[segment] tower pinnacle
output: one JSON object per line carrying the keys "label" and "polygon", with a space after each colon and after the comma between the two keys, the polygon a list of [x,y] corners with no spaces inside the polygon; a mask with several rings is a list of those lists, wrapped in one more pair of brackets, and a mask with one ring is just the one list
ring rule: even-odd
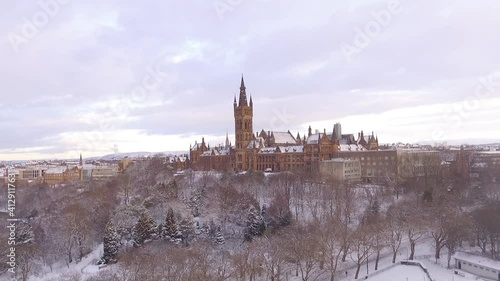
{"label": "tower pinnacle", "polygon": [[240,93],[239,98],[239,102],[238,106],[248,106],[247,98],[246,93],[246,87],[245,87],[243,75],[242,76],[241,80]]}

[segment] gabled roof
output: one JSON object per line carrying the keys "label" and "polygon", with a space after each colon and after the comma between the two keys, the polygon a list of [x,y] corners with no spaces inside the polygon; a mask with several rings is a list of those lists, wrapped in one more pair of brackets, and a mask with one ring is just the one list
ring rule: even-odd
{"label": "gabled roof", "polygon": [[295,144],[296,142],[296,140],[290,132],[272,132],[271,135],[274,139],[275,144]]}
{"label": "gabled roof", "polygon": [[230,148],[222,147],[214,147],[216,148],[212,148],[202,153],[201,156],[212,156],[229,155],[230,153]]}
{"label": "gabled roof", "polygon": [[317,134],[313,134],[307,138],[307,144],[318,144],[320,138],[321,139],[323,137],[324,133],[315,133]]}
{"label": "gabled roof", "polygon": [[253,149],[254,147],[257,148],[261,148],[261,143],[263,148],[264,146],[265,141],[262,137],[258,137],[253,140],[251,140],[247,146],[247,149]]}
{"label": "gabled roof", "polygon": [[196,142],[195,143],[191,148],[191,150],[195,151],[199,149],[201,146],[202,145]]}

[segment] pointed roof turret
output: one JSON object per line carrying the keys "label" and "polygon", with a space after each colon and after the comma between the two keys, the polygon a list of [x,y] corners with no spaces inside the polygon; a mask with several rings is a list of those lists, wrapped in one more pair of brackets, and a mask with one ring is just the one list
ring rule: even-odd
{"label": "pointed roof turret", "polygon": [[226,136],[225,145],[227,149],[230,145],[228,136],[228,132],[226,130]]}
{"label": "pointed roof turret", "polygon": [[247,98],[246,93],[246,87],[245,87],[243,75],[242,74],[240,89],[239,102],[238,106],[248,106]]}
{"label": "pointed roof turret", "polygon": [[250,107],[253,107],[252,95],[251,97],[250,95]]}
{"label": "pointed roof turret", "polygon": [[237,107],[237,103],[236,96],[235,94],[234,99],[233,106],[236,107]]}

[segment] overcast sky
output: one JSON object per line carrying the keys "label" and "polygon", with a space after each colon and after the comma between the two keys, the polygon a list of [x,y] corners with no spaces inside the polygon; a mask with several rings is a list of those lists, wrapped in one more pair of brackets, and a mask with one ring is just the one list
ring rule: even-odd
{"label": "overcast sky", "polygon": [[500,2],[496,0],[472,1],[421,1],[351,0],[347,1],[249,0],[134,1],[126,0],[95,1],[63,0],[1,1],[0,6],[0,130],[0,160],[51,158],[76,158],[81,151],[87,157],[117,152],[185,150],[202,136],[213,145],[223,141],[227,131],[233,137],[234,131],[232,102],[239,89],[241,74],[244,74],[247,92],[254,100],[254,131],[273,130],[305,133],[309,124],[315,129],[331,131],[335,122],[342,122],[343,133],[376,132],[381,143],[455,140],[470,141],[500,141],[500,16]]}

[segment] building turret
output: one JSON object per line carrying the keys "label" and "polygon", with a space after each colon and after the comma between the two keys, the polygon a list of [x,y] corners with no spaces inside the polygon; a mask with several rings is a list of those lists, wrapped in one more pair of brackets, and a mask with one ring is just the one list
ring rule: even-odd
{"label": "building turret", "polygon": [[240,89],[239,102],[238,106],[240,107],[243,106],[248,106],[247,98],[246,93],[246,87],[245,87],[243,75],[242,74]]}
{"label": "building turret", "polygon": [[253,101],[251,100],[249,107],[247,100],[246,89],[243,76],[242,76],[241,80],[239,98],[237,105],[236,107],[236,102],[234,108],[235,128],[236,150],[236,170],[246,170],[250,168],[247,159],[247,155],[246,149],[250,141],[254,140],[253,127]]}

